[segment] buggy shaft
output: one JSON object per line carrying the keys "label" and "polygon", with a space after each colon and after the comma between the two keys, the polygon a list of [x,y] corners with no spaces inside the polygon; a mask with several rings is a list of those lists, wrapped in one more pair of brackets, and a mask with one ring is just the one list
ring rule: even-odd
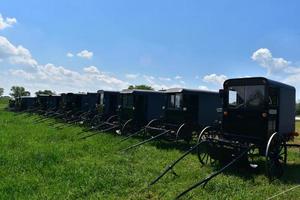
{"label": "buggy shaft", "polygon": [[169,130],[165,131],[164,132],[157,135],[148,139],[138,143],[122,150],[120,151],[125,151],[129,150],[133,148],[135,148],[142,145],[146,143],[154,140],[164,135],[165,135],[171,131]]}
{"label": "buggy shaft", "polygon": [[166,168],[158,177],[149,184],[149,186],[151,186],[155,184],[157,182],[166,174],[171,170],[173,169],[176,164],[188,155],[193,151],[201,144],[204,142],[200,142],[193,146],[181,156]]}
{"label": "buggy shaft", "polygon": [[201,185],[203,185],[204,188],[205,186],[210,180],[218,175],[224,171],[240,159],[252,148],[252,145],[251,145],[243,152],[238,156],[235,158],[230,162],[224,166],[224,167],[217,171],[212,174],[204,179],[203,179],[189,188],[184,191],[178,195],[175,199],[179,199],[180,198],[186,194],[190,191]]}

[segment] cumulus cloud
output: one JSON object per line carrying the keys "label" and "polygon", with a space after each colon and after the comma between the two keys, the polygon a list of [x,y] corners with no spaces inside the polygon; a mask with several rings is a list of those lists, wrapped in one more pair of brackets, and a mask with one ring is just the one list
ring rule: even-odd
{"label": "cumulus cloud", "polygon": [[74,57],[74,55],[70,52],[69,52],[65,55],[70,58]]}
{"label": "cumulus cloud", "polygon": [[131,80],[136,79],[141,75],[137,74],[125,74],[125,77],[128,79],[133,79]]}
{"label": "cumulus cloud", "polygon": [[167,77],[159,77],[159,80],[162,81],[171,81],[171,78]]}
{"label": "cumulus cloud", "polygon": [[[0,36],[0,59],[11,65],[17,64],[18,69],[12,69],[5,73],[11,83],[12,84],[21,84],[30,88],[34,88],[35,90],[45,88],[50,88],[59,92],[74,91],[89,91],[93,90],[96,91],[100,89],[115,90],[123,89],[128,87],[129,83],[119,79],[110,74],[101,71],[95,66],[90,66],[74,71],[63,66],[59,66],[49,63],[44,65],[37,62],[31,55],[30,51],[22,46],[14,46],[7,38]],[[5,85],[2,78],[0,82]]]}
{"label": "cumulus cloud", "polygon": [[3,18],[3,17],[0,13],[0,30],[2,30],[6,28],[11,27],[15,24],[17,23],[17,22],[16,18],[8,18],[10,17]]}
{"label": "cumulus cloud", "polygon": [[198,89],[203,90],[209,90],[207,86],[200,85],[198,88]]}
{"label": "cumulus cloud", "polygon": [[173,78],[176,80],[183,79],[181,78],[183,77],[178,75]]}
{"label": "cumulus cloud", "polygon": [[96,74],[100,73],[100,72],[97,67],[93,66],[89,66],[91,67],[87,67],[83,69],[86,73]]}
{"label": "cumulus cloud", "polygon": [[252,54],[251,59],[256,62],[261,66],[267,69],[268,76],[269,75],[275,75],[279,73],[285,72],[286,73],[293,73],[299,71],[300,70],[290,65],[292,64],[291,62],[279,57],[278,58],[274,57],[273,56],[270,50],[266,48],[260,48]]}
{"label": "cumulus cloud", "polygon": [[93,56],[93,52],[91,52],[87,50],[82,50],[81,52],[77,53],[77,56],[83,58],[87,59],[91,59]]}
{"label": "cumulus cloud", "polygon": [[37,65],[37,61],[34,59],[33,59],[31,54],[29,50],[20,45],[19,46],[15,46],[11,43],[8,40],[8,39],[2,36],[0,36],[0,59],[3,60],[7,60],[9,63],[14,64],[27,65],[32,66]]}
{"label": "cumulus cloud", "polygon": [[212,83],[216,85],[222,85],[223,83],[227,78],[228,77],[222,74],[220,75],[215,74],[211,74],[209,75],[204,76],[202,80],[207,83]]}
{"label": "cumulus cloud", "polygon": [[31,80],[35,79],[34,75],[23,70],[19,69],[17,70],[10,70],[10,73],[14,76],[16,76],[20,78],[25,78],[27,80]]}

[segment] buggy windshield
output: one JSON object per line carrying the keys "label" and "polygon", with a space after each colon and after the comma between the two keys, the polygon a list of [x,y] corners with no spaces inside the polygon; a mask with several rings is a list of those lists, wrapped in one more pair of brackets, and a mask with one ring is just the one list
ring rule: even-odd
{"label": "buggy windshield", "polygon": [[181,109],[182,105],[182,94],[171,94],[173,95],[169,95],[168,98],[168,108],[171,109]]}
{"label": "buggy windshield", "polygon": [[228,88],[228,107],[236,109],[241,108],[261,108],[264,106],[265,92],[265,86],[263,85],[250,85],[248,86],[232,86]]}

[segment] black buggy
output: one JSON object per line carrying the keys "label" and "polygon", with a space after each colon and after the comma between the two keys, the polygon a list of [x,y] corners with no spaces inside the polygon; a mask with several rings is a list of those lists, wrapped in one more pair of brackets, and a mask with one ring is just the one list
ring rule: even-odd
{"label": "black buggy", "polygon": [[148,133],[153,134],[169,130],[169,135],[174,140],[183,139],[186,141],[191,141],[193,133],[198,132],[205,127],[209,125],[213,125],[218,123],[218,115],[217,110],[221,105],[221,99],[218,93],[209,91],[197,90],[178,88],[173,88],[165,91],[166,97],[165,105],[163,107],[163,112],[161,118],[152,120],[145,128]]}
{"label": "black buggy", "polygon": [[133,89],[135,90],[124,90],[120,93],[120,97],[119,112],[118,112],[120,128],[119,133],[124,135],[128,135],[130,133],[141,130],[147,123],[154,119],[158,119],[162,115],[163,107],[165,104],[165,93],[161,91],[141,90]]}
{"label": "black buggy", "polygon": [[59,107],[60,102],[61,98],[61,96],[57,95],[46,95],[42,94],[37,96],[37,105],[38,109],[37,112],[39,112],[41,114],[47,115],[51,113],[54,113]]}
{"label": "black buggy", "polygon": [[118,119],[117,113],[119,97],[120,92],[114,91],[109,91],[99,90],[97,93],[98,96],[97,100],[95,108],[94,106],[95,111],[95,115],[92,118],[90,122],[91,128],[93,130],[104,128],[106,123],[107,123],[108,126],[112,123]]}
{"label": "black buggy", "polygon": [[16,108],[16,111],[33,112],[35,110],[36,110],[37,99],[36,97],[22,96],[23,97],[16,98],[15,104]]}
{"label": "black buggy", "polygon": [[199,160],[202,165],[221,163],[222,168],[203,180],[202,180],[180,194],[177,199],[196,187],[202,185],[206,185],[209,180],[221,173],[226,169],[234,164],[240,164],[252,167],[258,167],[257,157],[265,157],[265,169],[267,177],[271,180],[281,177],[287,160],[287,147],[298,146],[294,144],[287,144],[287,142],[292,141],[297,134],[295,131],[295,88],[287,85],[264,78],[257,77],[255,78],[248,78],[230,79],[224,82],[224,88],[220,90],[220,94],[223,100],[222,110],[223,120],[220,127],[209,126],[203,129],[198,138],[198,143],[174,162],[158,177],[151,184],[155,183],[176,165],[182,159],[192,151],[197,150]]}

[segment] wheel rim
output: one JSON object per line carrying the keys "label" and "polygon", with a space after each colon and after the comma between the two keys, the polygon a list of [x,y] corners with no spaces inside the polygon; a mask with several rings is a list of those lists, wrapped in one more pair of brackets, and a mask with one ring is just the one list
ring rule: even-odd
{"label": "wheel rim", "polygon": [[197,151],[198,158],[202,166],[205,165],[209,165],[207,164],[214,165],[216,162],[216,160],[211,157],[209,153],[209,141],[206,140],[214,136],[209,132],[210,127],[206,127],[200,134],[198,138],[198,146],[199,144]]}
{"label": "wheel rim", "polygon": [[268,178],[272,181],[277,178],[279,178],[283,175],[284,169],[285,164],[286,166],[287,156],[287,148],[284,141],[282,139],[277,133],[274,133],[270,138],[267,148],[266,153],[266,171]]}

